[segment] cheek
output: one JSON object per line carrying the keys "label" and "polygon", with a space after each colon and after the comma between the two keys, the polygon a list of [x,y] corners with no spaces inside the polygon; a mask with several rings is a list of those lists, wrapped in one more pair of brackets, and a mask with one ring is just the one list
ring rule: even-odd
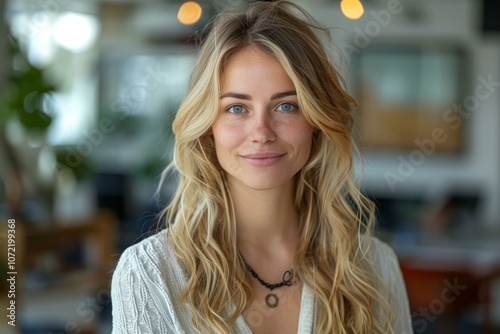
{"label": "cheek", "polygon": [[307,124],[308,125],[303,125],[296,128],[293,137],[294,145],[300,156],[302,161],[300,162],[305,164],[311,155],[313,138],[313,128]]}
{"label": "cheek", "polygon": [[227,160],[231,154],[232,151],[236,149],[241,142],[242,138],[242,131],[228,125],[214,124],[212,131],[216,154],[220,164],[225,166],[228,162]]}
{"label": "cheek", "polygon": [[223,149],[227,147],[230,147],[234,139],[234,133],[227,127],[221,126],[217,126],[217,125],[212,128],[215,145],[217,150]]}
{"label": "cheek", "polygon": [[311,154],[312,148],[312,136],[306,136],[308,137],[304,137],[301,146],[302,146],[301,148],[304,160],[305,160],[304,163],[308,160]]}
{"label": "cheek", "polygon": [[245,135],[244,127],[241,124],[222,119],[217,120],[212,127],[212,133],[216,141],[222,146],[230,146],[243,140]]}
{"label": "cheek", "polygon": [[313,134],[313,127],[306,123],[304,124],[297,124],[289,127],[285,130],[287,136],[296,146],[301,148],[301,150],[310,150],[312,142]]}

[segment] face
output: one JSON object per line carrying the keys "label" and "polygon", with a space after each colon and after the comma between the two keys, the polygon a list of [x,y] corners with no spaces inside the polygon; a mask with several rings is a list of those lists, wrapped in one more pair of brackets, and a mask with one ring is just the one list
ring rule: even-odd
{"label": "face", "polygon": [[231,57],[221,77],[221,90],[219,115],[212,127],[212,131],[217,157],[222,168],[226,171],[230,188],[243,187],[257,190],[288,189],[293,185],[294,177],[303,167],[310,156],[313,132],[313,128],[305,119],[298,105],[298,101],[294,85],[279,62],[268,54],[254,47],[246,47]]}

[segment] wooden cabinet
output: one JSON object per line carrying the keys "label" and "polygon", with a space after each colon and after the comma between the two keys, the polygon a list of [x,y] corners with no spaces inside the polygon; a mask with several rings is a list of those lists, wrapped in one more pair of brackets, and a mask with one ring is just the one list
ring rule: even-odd
{"label": "wooden cabinet", "polygon": [[500,246],[489,247],[478,245],[474,247],[469,244],[461,247],[413,246],[400,247],[396,249],[407,289],[415,332],[424,332],[431,324],[437,327],[439,333],[457,333],[460,325],[457,320],[469,313],[478,313],[481,327],[481,333],[495,333],[495,326],[493,312],[494,293],[492,287],[493,283],[500,279]]}
{"label": "wooden cabinet", "polygon": [[[54,326],[63,330],[62,332],[74,332],[79,329],[83,333],[92,333],[95,327],[96,313],[110,302],[109,290],[111,274],[118,257],[117,248],[117,223],[115,215],[110,211],[99,211],[90,219],[85,221],[63,222],[54,222],[47,227],[42,228],[33,223],[22,221],[16,221],[16,297],[16,315],[19,325],[19,320],[26,322],[25,326],[45,326]],[[7,220],[0,223],[1,264],[7,262]],[[2,304],[10,303],[4,285],[1,297]],[[0,327],[2,333],[16,333],[13,329]],[[97,306],[90,304],[89,300],[101,302]],[[91,315],[88,310],[94,310]]]}

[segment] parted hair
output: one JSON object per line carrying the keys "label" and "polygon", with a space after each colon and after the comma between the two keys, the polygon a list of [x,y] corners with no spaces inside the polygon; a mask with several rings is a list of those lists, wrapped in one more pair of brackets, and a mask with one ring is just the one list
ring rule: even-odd
{"label": "parted hair", "polygon": [[190,310],[193,326],[201,333],[232,333],[235,320],[247,310],[253,300],[249,274],[237,249],[236,225],[231,197],[224,172],[218,162],[210,130],[219,113],[219,102],[222,72],[232,55],[248,46],[256,47],[277,59],[295,85],[299,107],[306,119],[315,129],[310,157],[303,168],[296,176],[295,205],[300,215],[300,244],[295,257],[294,268],[299,280],[310,287],[316,298],[316,320],[318,333],[392,333],[391,324],[392,312],[381,291],[384,286],[368,258],[373,222],[373,204],[363,196],[354,177],[355,146],[352,139],[354,99],[345,91],[345,83],[331,60],[324,43],[325,38],[329,39],[329,32],[298,5],[288,1],[262,2],[247,3],[244,8],[218,14],[207,26],[192,75],[188,93],[177,113],[173,125],[175,140],[174,157],[171,166],[179,172],[178,187],[171,202],[163,212],[176,255],[185,267],[189,277],[180,299]]}

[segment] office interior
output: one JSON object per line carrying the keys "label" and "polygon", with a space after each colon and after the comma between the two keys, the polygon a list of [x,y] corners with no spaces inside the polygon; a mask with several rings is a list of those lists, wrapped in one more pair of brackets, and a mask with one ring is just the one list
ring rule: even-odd
{"label": "office interior", "polygon": [[[187,2],[174,0],[0,0],[0,222],[0,300],[2,305],[0,333],[110,333],[111,325],[110,278],[122,250],[152,234],[159,228],[159,215],[175,189],[175,176],[169,175],[160,186],[160,174],[171,161],[173,138],[171,123],[188,87],[190,71],[196,58],[198,32],[220,11],[243,4],[246,0],[203,0]],[[295,0],[317,20],[330,28],[332,40],[331,55],[346,80],[347,90],[357,98],[355,135],[363,158],[356,161],[356,173],[363,192],[377,204],[376,235],[396,250],[408,292],[415,333],[500,333],[500,96],[500,5],[492,0]],[[15,301],[14,321],[8,308]],[[8,250],[14,244],[15,254]]]}

